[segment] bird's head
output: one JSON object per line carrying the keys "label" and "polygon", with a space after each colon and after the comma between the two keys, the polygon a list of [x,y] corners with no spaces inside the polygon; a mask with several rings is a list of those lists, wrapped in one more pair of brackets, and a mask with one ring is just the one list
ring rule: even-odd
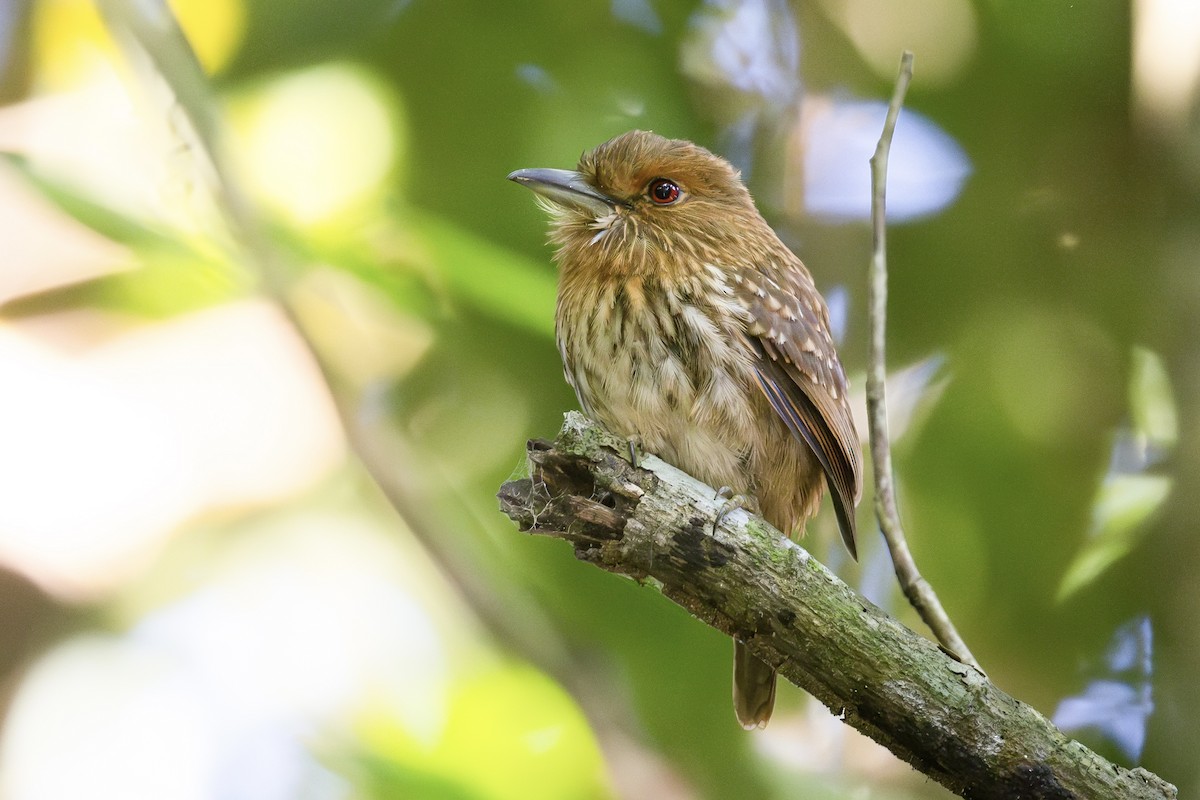
{"label": "bird's head", "polygon": [[512,172],[508,178],[536,192],[554,219],[553,240],[563,249],[566,262],[574,255],[602,255],[610,264],[612,259],[653,257],[660,264],[663,254],[678,253],[703,260],[705,250],[726,247],[757,225],[765,226],[737,172],[727,161],[688,141],[668,139],[650,132],[634,130],[621,135],[582,155],[576,170],[528,169]]}

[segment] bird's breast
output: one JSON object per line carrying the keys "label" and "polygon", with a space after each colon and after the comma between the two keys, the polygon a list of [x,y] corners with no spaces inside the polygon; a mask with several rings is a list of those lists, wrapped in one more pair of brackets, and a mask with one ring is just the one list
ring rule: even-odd
{"label": "bird's breast", "polygon": [[560,287],[557,334],[566,374],[584,410],[619,436],[639,436],[645,448],[709,482],[733,486],[736,474],[744,473],[763,404],[754,376],[752,355],[745,341],[746,313],[725,288],[718,275],[710,274],[668,286],[649,277],[629,277],[619,281],[573,285],[565,279]]}

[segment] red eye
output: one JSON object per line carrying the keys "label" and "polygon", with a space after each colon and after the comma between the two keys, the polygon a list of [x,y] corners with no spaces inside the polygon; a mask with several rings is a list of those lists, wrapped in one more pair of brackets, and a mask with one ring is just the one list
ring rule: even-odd
{"label": "red eye", "polygon": [[650,182],[648,189],[648,193],[653,202],[660,205],[667,205],[675,202],[682,196],[682,191],[678,185],[668,179],[658,178]]}

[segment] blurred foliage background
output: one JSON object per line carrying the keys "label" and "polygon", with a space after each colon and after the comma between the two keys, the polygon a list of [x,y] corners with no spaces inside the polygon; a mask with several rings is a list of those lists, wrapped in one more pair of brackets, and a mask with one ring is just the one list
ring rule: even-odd
{"label": "blurred foliage background", "polygon": [[[1198,554],[1193,498],[1199,496],[1200,113],[1200,14],[1190,0],[1007,2],[1000,0],[747,0],[484,3],[461,0],[177,0],[169,2],[0,1],[0,334],[0,669],[4,690],[0,791],[4,798],[439,798],[946,797],[945,793],[787,686],[766,732],[743,734],[729,709],[729,643],[654,592],[577,563],[562,544],[519,536],[494,507],[497,485],[521,469],[525,439],[551,436],[574,399],[561,377],[552,331],[554,279],[541,211],[503,176],[517,167],[571,167],[582,151],[634,126],[695,140],[735,160],[770,220],[810,266],[831,304],[852,381],[861,387],[866,347],[867,165],[902,48],[916,51],[916,76],[893,150],[890,191],[892,412],[903,508],[917,560],[993,680],[1120,764],[1146,766],[1190,793],[1200,792]],[[847,563],[823,515],[805,543],[859,589],[920,630],[896,589],[879,537],[864,536],[861,564]],[[207,82],[173,27],[176,14]]]}

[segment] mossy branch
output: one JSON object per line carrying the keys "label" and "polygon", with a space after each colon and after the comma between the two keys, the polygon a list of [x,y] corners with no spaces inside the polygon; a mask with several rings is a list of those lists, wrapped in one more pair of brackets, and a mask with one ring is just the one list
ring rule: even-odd
{"label": "mossy branch", "polygon": [[580,414],[569,413],[556,442],[532,441],[527,448],[531,477],[505,483],[499,494],[502,509],[522,530],[570,541],[578,557],[603,569],[658,586],[663,594],[712,627],[746,642],[760,659],[777,667],[782,676],[809,692],[844,720],[947,788],[967,798],[1072,798],[1138,800],[1175,798],[1176,789],[1149,772],[1116,766],[1065,735],[1036,710],[1001,691],[978,670],[955,659],[866,600],[766,522],[741,510],[730,513],[712,530],[719,503],[713,489],[650,455],[636,468],[626,460],[627,445]]}

